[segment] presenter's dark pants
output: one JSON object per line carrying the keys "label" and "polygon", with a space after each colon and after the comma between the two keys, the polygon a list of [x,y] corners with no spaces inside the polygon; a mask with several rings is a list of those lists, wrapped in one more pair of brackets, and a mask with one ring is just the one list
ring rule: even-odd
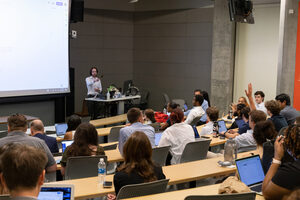
{"label": "presenter's dark pants", "polygon": [[[101,103],[100,102],[92,101],[87,101],[88,112],[90,117],[91,117],[91,120],[97,119],[97,118],[100,114]],[[93,96],[92,96],[88,95],[88,98],[95,97]]]}

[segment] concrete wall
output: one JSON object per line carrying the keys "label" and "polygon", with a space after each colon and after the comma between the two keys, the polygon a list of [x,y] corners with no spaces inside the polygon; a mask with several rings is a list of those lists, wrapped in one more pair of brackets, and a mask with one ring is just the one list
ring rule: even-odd
{"label": "concrete wall", "polygon": [[234,85],[234,102],[236,102],[240,96],[246,96],[244,91],[247,87],[248,83],[252,82],[254,92],[257,90],[263,90],[266,96],[265,100],[274,99],[276,95],[277,73],[278,56],[279,36],[279,29],[280,7],[279,3],[274,5],[254,6],[254,12],[255,24],[246,24],[238,23],[236,31],[236,49],[235,62]]}
{"label": "concrete wall", "polygon": [[70,28],[78,31],[78,39],[71,39],[70,50],[70,66],[75,68],[75,111],[81,111],[82,102],[86,95],[87,90],[86,88],[85,79],[89,74],[90,67],[97,66],[100,72],[100,75],[103,75],[102,81],[102,85],[104,92],[111,83],[123,88],[123,80],[132,79],[133,69],[133,15],[131,12],[99,10],[93,9],[85,9],[84,22],[72,24]]}
{"label": "concrete wall", "polygon": [[179,98],[185,99],[191,107],[192,98],[194,89],[199,88],[210,92],[210,86],[211,60],[212,36],[213,8],[204,8],[202,9],[194,9],[170,11],[139,12],[134,14],[134,52],[133,56],[134,63],[133,76],[135,84],[139,87],[150,91],[150,107],[157,110],[162,109],[164,103],[162,93],[167,93],[171,99]]}

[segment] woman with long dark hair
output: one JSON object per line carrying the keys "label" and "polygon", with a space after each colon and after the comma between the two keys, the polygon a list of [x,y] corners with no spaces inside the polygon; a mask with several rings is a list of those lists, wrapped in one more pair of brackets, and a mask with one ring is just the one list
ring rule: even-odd
{"label": "woman with long dark hair", "polygon": [[62,175],[64,175],[65,169],[67,163],[67,159],[70,157],[82,156],[103,155],[105,155],[104,151],[102,147],[98,145],[98,136],[96,128],[92,124],[88,123],[82,123],[77,127],[74,138],[74,142],[68,147],[67,148],[63,154],[61,162],[60,162],[62,167],[61,170]]}
{"label": "woman with long dark hair", "polygon": [[152,149],[151,144],[147,136],[142,132],[136,130],[129,138],[126,142],[123,148],[124,163],[117,169],[117,172],[114,177],[114,184],[116,196],[119,191],[123,186],[131,184],[135,184],[154,181],[156,180],[165,179],[165,176],[162,171],[161,167],[154,164],[152,160]]}

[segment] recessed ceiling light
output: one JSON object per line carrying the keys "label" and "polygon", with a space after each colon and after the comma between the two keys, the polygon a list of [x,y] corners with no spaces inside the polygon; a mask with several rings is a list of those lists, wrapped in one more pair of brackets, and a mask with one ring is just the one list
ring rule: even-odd
{"label": "recessed ceiling light", "polygon": [[134,3],[138,2],[138,0],[131,0],[127,3]]}

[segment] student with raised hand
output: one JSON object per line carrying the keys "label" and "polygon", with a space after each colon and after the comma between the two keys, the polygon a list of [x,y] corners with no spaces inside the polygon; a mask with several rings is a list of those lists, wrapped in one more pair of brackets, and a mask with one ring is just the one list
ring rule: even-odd
{"label": "student with raised hand", "polygon": [[207,108],[207,111],[206,109],[208,124],[207,122],[201,130],[200,135],[205,135],[214,133],[213,132],[213,126],[214,122],[218,120],[219,114],[219,110],[214,106],[212,107]]}
{"label": "student with raised hand", "polygon": [[289,125],[290,125],[294,123],[297,117],[300,117],[300,115],[298,111],[294,109],[291,105],[290,98],[287,94],[283,93],[276,96],[275,99],[280,105],[280,110],[281,108],[280,115],[281,115],[285,118],[288,124]]}
{"label": "student with raised hand", "polygon": [[172,156],[171,164],[177,164],[180,162],[181,156],[185,147],[187,143],[195,141],[195,136],[193,128],[190,125],[183,122],[184,116],[183,111],[179,108],[177,108],[171,113],[170,118],[171,122],[172,126],[171,126],[164,131],[159,142],[159,146],[171,146],[169,150]]}
{"label": "student with raised hand", "polygon": [[64,152],[60,164],[61,162],[61,174],[64,175],[65,173],[65,168],[67,164],[68,157],[84,156],[101,155],[105,155],[103,147],[99,146],[98,143],[98,134],[96,129],[92,124],[88,123],[82,123],[77,127],[74,138],[74,142],[69,146],[68,146]]}
{"label": "student with raised hand", "polygon": [[268,120],[271,120],[273,123],[277,132],[278,132],[284,127],[288,126],[288,125],[285,118],[279,114],[280,112],[280,106],[278,102],[274,100],[269,100],[271,101],[267,101],[265,104],[267,111],[267,112],[270,117]]}
{"label": "student with raised hand", "polygon": [[202,117],[205,113],[205,112],[201,106],[204,100],[203,96],[201,95],[196,95],[195,97],[194,95],[193,102],[193,106],[194,106],[190,111],[185,121],[185,123],[190,124],[192,123],[194,119],[198,117]]}
{"label": "student with raised hand", "polygon": [[[271,165],[267,173],[263,182],[262,191],[265,199],[282,199],[284,195],[288,195],[296,188],[300,187],[300,125],[294,125],[287,128],[284,136],[279,136],[276,140],[274,144],[274,157]],[[294,158],[294,162],[281,163],[284,155],[285,150]]]}
{"label": "student with raised hand", "polygon": [[2,173],[1,174],[1,183],[8,189],[10,196],[12,200],[37,200],[38,194],[39,196],[40,189],[44,182],[45,176],[45,168],[47,161],[47,157],[45,153],[39,149],[32,146],[22,144],[18,143],[12,143],[4,146],[5,150],[1,156],[0,160]]}
{"label": "student with raised hand", "polygon": [[252,96],[252,85],[250,82],[248,85],[248,90],[245,90],[245,93],[248,98],[251,111],[252,110],[260,110],[267,114],[267,111],[265,107],[264,102],[265,94],[261,91],[256,91],[254,95],[255,97],[255,103]]}
{"label": "student with raised hand", "polygon": [[[152,149],[151,144],[147,136],[143,132],[137,131],[130,136],[124,145],[123,149],[124,163],[118,168],[113,180],[115,189],[116,196],[118,194],[120,189],[125,185],[142,183],[149,182],[162,179],[165,179],[165,175],[163,173],[161,166],[156,165],[152,160]],[[108,195],[109,199],[115,199],[115,195]]]}

